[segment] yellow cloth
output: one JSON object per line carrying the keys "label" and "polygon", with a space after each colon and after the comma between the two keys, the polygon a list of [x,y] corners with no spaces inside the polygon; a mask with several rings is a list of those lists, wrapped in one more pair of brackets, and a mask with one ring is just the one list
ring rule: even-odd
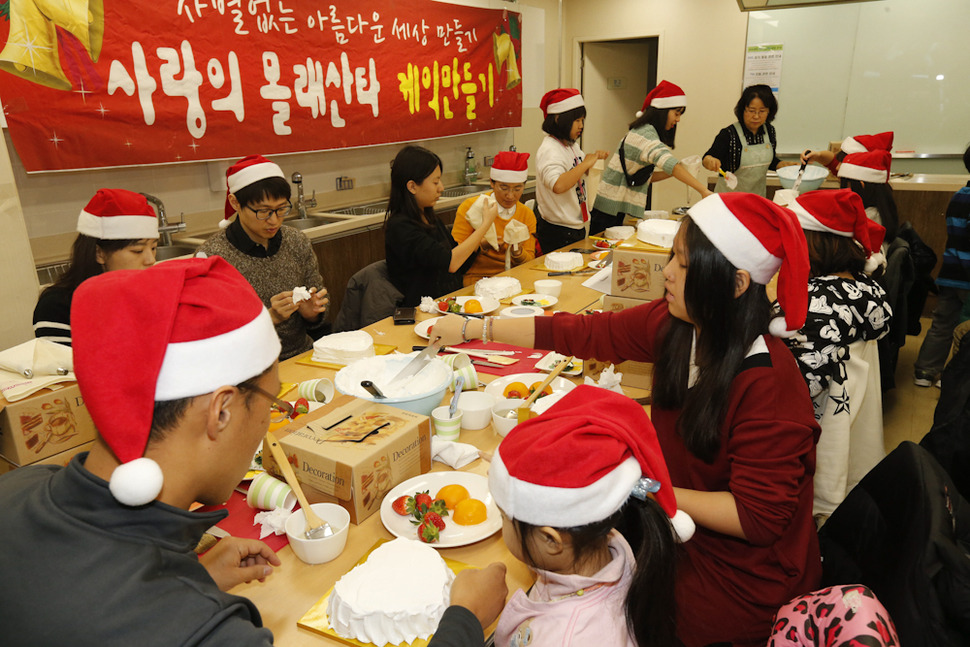
{"label": "yellow cloth", "polygon": [[[494,224],[497,241],[503,241],[506,224],[513,221],[521,222],[527,227],[530,234],[528,239],[518,245],[518,253],[512,253],[511,258],[513,266],[535,259],[535,243],[536,218],[531,209],[518,201],[515,212],[510,220],[505,220],[500,216],[495,219]],[[499,244],[497,249],[483,240],[477,257],[465,276],[465,285],[471,285],[479,279],[488,276],[492,276],[505,270],[505,257],[508,245],[503,242]],[[467,199],[459,206],[452,230],[453,239],[459,243],[465,240],[475,229],[468,219],[468,211],[480,197],[476,196]]]}

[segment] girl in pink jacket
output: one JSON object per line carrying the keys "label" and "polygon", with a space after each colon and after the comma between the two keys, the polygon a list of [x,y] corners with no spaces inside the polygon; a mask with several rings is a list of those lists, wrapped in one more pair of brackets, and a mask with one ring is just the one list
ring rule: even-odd
{"label": "girl in pink jacket", "polygon": [[684,541],[693,533],[693,523],[683,511],[678,512],[666,465],[653,426],[640,405],[622,395],[592,386],[579,386],[542,415],[514,427],[496,451],[489,473],[489,488],[503,515],[503,538],[511,553],[536,571],[537,581],[528,594],[519,589],[505,607],[494,636],[499,647],[590,645],[665,647],[676,644],[674,601],[675,534]]}

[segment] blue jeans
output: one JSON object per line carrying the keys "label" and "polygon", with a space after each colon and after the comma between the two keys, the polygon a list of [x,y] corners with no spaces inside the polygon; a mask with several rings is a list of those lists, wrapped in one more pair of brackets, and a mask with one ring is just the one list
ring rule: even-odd
{"label": "blue jeans", "polygon": [[968,295],[968,291],[950,287],[940,286],[936,306],[932,313],[932,323],[921,346],[914,367],[915,371],[937,376],[942,372],[952,345],[954,329],[959,322],[960,314]]}

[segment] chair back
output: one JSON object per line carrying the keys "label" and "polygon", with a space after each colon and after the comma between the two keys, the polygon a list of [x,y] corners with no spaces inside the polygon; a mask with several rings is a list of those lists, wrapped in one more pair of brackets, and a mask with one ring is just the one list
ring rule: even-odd
{"label": "chair back", "polygon": [[394,310],[405,296],[390,281],[386,260],[382,259],[367,266],[355,273],[349,280],[341,309],[334,324],[334,332],[357,330],[392,315]]}

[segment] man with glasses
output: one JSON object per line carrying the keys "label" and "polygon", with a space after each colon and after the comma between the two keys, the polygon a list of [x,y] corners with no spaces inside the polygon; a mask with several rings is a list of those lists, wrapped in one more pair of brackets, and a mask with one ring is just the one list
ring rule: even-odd
{"label": "man with glasses", "polygon": [[[260,155],[245,157],[227,170],[227,195],[224,220],[219,225],[223,229],[208,239],[199,250],[205,254],[221,256],[238,269],[250,283],[269,310],[282,345],[280,360],[286,359],[311,349],[313,340],[325,334],[328,325],[323,318],[329,301],[310,240],[300,231],[282,224],[291,211],[291,188],[280,167]],[[309,296],[295,292],[293,288],[309,288]]]}

